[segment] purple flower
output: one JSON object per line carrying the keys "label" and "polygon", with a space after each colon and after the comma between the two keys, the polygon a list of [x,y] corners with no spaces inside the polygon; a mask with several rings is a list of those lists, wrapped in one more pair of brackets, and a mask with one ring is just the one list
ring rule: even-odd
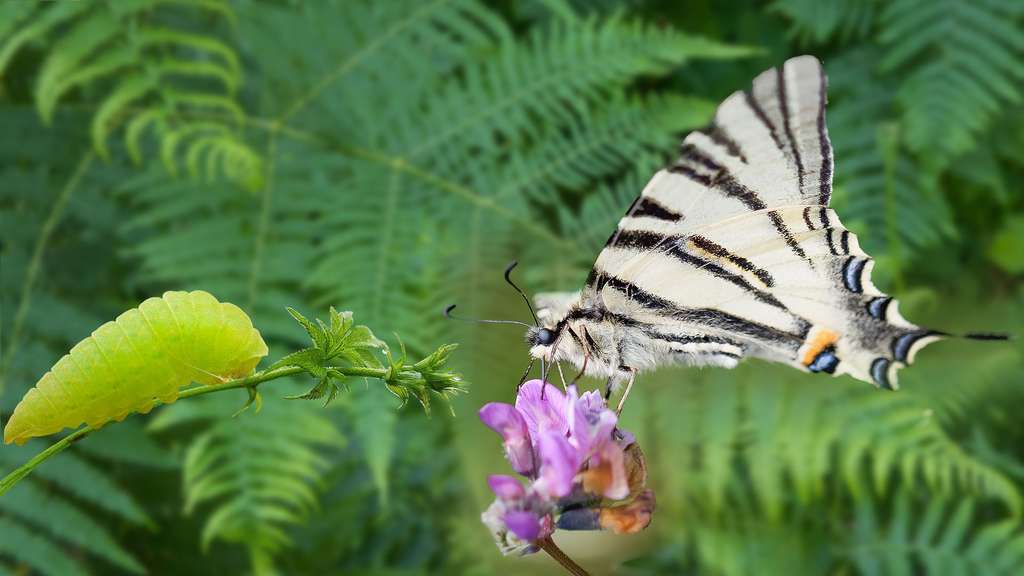
{"label": "purple flower", "polygon": [[523,384],[518,391],[515,406],[515,410],[522,414],[531,436],[535,439],[542,433],[548,431],[553,431],[564,434],[568,431],[566,404],[566,395],[552,384],[545,385],[541,380],[532,380]]}
{"label": "purple flower", "polygon": [[574,481],[580,466],[580,455],[563,434],[553,431],[549,431],[542,434],[539,439],[538,448],[541,464],[538,478],[535,485],[538,491],[544,494],[555,497],[562,497],[568,495],[572,490]]}
{"label": "purple flower", "polygon": [[488,483],[491,489],[500,500],[511,501],[521,498],[525,495],[525,491],[520,481],[513,477],[505,475],[492,475],[488,477]]}
{"label": "purple flower", "polygon": [[531,380],[520,388],[515,404],[489,403],[480,410],[480,419],[502,437],[506,455],[514,470],[528,479],[525,486],[513,476],[491,475],[487,481],[497,498],[482,516],[482,520],[491,530],[503,553],[529,554],[538,550],[537,541],[551,535],[556,525],[566,529],[606,529],[621,533],[640,530],[648,525],[654,506],[653,493],[645,488],[646,470],[642,454],[630,433],[617,429],[617,417],[598,392],[578,393],[573,385],[564,392],[539,380]]}
{"label": "purple flower", "polygon": [[553,531],[554,522],[551,512],[551,503],[535,491],[533,487],[525,488],[517,478],[504,475],[491,475],[488,479],[488,483],[497,498],[481,516],[482,521],[490,528],[500,549],[506,554],[527,554],[535,552],[537,548],[534,544],[537,540],[549,536]]}
{"label": "purple flower", "polygon": [[528,475],[532,473],[534,466],[533,449],[531,445],[527,425],[521,413],[514,407],[508,404],[500,403],[488,403],[479,412],[480,419],[490,428],[502,436],[507,457],[514,470],[521,474]]}
{"label": "purple flower", "polygon": [[541,532],[541,525],[540,518],[532,512],[528,511],[513,510],[506,512],[504,520],[510,531],[523,541],[534,541],[538,539]]}

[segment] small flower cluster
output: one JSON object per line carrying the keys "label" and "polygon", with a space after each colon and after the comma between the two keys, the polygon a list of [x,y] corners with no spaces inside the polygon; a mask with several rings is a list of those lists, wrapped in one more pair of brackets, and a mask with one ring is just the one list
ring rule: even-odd
{"label": "small flower cluster", "polygon": [[550,536],[556,528],[571,530],[592,530],[607,529],[617,533],[637,533],[649,524],[655,503],[652,490],[646,488],[646,471],[644,458],[632,434],[617,428],[618,416],[607,407],[604,398],[597,392],[578,393],[573,385],[564,392],[539,380],[531,380],[520,388],[515,404],[489,403],[479,411],[480,419],[502,437],[506,455],[513,469],[530,481],[525,486],[514,476],[492,474],[487,481],[497,498],[482,515],[482,520],[490,529],[503,553],[528,554],[538,551],[537,542]]}

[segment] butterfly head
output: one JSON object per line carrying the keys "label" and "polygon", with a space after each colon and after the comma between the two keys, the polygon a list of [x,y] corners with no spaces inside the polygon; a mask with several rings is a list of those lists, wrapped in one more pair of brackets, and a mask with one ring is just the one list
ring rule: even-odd
{"label": "butterfly head", "polygon": [[526,340],[531,346],[531,348],[537,346],[549,347],[556,341],[556,334],[554,330],[548,328],[535,326],[528,328],[526,335]]}

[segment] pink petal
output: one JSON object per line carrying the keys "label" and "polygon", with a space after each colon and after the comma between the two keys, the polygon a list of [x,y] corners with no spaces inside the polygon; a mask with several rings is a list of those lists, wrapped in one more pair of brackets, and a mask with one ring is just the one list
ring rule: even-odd
{"label": "pink petal", "polygon": [[580,465],[580,456],[572,445],[560,434],[553,431],[540,435],[538,450],[541,462],[538,483],[538,490],[557,498],[568,495],[572,490],[573,484]]}
{"label": "pink petal", "polygon": [[549,383],[545,385],[541,380],[532,380],[523,384],[518,393],[515,406],[525,420],[530,433],[535,439],[543,432],[553,430],[564,434],[567,429],[565,394],[555,386]]}
{"label": "pink petal", "polygon": [[539,537],[541,530],[540,518],[534,513],[527,511],[508,511],[505,516],[505,523],[509,530],[522,540],[529,541],[534,541]]}
{"label": "pink petal", "polygon": [[520,474],[529,475],[533,473],[534,469],[533,450],[529,433],[526,422],[523,417],[514,406],[504,403],[488,403],[480,409],[479,416],[483,423],[502,436],[507,457],[514,470]]}
{"label": "pink petal", "polygon": [[519,480],[511,476],[505,475],[492,475],[488,477],[488,483],[491,489],[500,500],[507,501],[511,501],[520,499],[525,495],[525,490]]}
{"label": "pink petal", "polygon": [[605,443],[612,441],[612,433],[617,423],[617,417],[614,412],[607,408],[603,396],[595,391],[586,392],[577,399],[575,387],[569,387],[567,414],[570,440],[585,456],[600,450]]}

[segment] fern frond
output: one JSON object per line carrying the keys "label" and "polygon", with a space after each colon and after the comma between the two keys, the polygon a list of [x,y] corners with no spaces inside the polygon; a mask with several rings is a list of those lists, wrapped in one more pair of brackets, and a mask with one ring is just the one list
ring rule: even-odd
{"label": "fern frond", "polygon": [[[952,439],[935,419],[927,403],[907,392],[897,397],[851,388],[809,388],[807,384],[762,367],[756,374],[748,369],[738,369],[731,374],[700,374],[696,385],[687,386],[678,402],[659,401],[653,411],[674,445],[692,449],[694,459],[679,469],[676,461],[659,471],[666,478],[676,478],[684,499],[711,516],[740,508],[771,519],[783,518],[791,508],[804,506],[837,490],[859,500],[873,494],[931,492],[948,495],[965,493],[992,498],[1016,514],[1021,510],[1022,497],[1014,482],[1002,472],[978,460]],[[669,388],[662,387],[657,394],[672,394]],[[736,386],[736,381],[749,381],[748,385]],[[768,373],[778,380],[766,380]]]}
{"label": "fern frond", "polygon": [[801,44],[822,44],[836,37],[844,43],[864,38],[873,30],[879,7],[877,2],[869,0],[841,0],[830,2],[816,2],[812,0],[775,0],[768,9],[790,20],[789,34]]}
{"label": "fern frond", "polygon": [[241,80],[241,67],[235,50],[217,37],[217,25],[210,32],[186,32],[186,26],[193,25],[212,13],[231,23],[234,17],[226,3],[203,0],[184,0],[172,3],[139,1],[98,4],[39,5],[31,14],[11,13],[11,22],[26,17],[28,24],[0,35],[0,76],[14,56],[32,41],[51,45],[35,79],[35,104],[44,122],[52,123],[58,104],[74,92],[100,93],[91,124],[92,144],[101,157],[110,158],[109,140],[116,129],[126,124],[125,144],[133,161],[141,161],[142,134],[149,129],[160,143],[165,163],[173,174],[184,161],[193,173],[199,173],[199,157],[204,159],[202,174],[212,178],[219,173],[254,190],[262,185],[262,159],[245,143],[242,128],[246,116],[234,99]]}
{"label": "fern frond", "polygon": [[888,4],[880,18],[881,28],[879,38],[887,50],[880,64],[883,70],[909,70],[906,83],[898,94],[906,124],[908,145],[916,152],[936,154],[943,162],[971,148],[980,132],[986,128],[1008,103],[1018,103],[1021,99],[1020,87],[1024,79],[1024,68],[1020,65],[1024,54],[1024,12],[1018,4],[994,1],[976,2],[953,0],[937,2],[917,0],[901,0]]}
{"label": "fern frond", "polygon": [[412,159],[427,158],[444,173],[454,176],[472,169],[473,165],[458,161],[478,150],[493,150],[516,145],[524,139],[541,137],[534,131],[539,117],[556,126],[588,121],[597,106],[641,76],[662,74],[692,58],[733,58],[749,54],[749,50],[731,47],[686,35],[670,29],[662,30],[614,17],[602,20],[592,19],[574,23],[554,21],[549,28],[534,32],[524,45],[504,45],[495,57],[469,64],[465,72],[468,81],[446,85],[440,98],[431,99],[421,121],[430,136],[405,144]]}
{"label": "fern frond", "polygon": [[[321,414],[321,409],[313,404],[268,398],[258,415],[245,413],[231,419],[218,418],[189,445],[184,458],[185,511],[190,512],[200,507],[212,507],[203,529],[201,540],[204,548],[217,539],[246,545],[268,561],[275,552],[291,543],[285,530],[288,525],[300,523],[317,505],[317,488],[320,477],[330,464],[319,448],[340,446],[342,438],[332,423]],[[165,418],[159,423],[158,430],[170,422],[181,423],[179,418]],[[228,408],[226,401],[216,401],[217,406]],[[186,405],[185,412],[194,413],[194,408]],[[193,401],[188,405],[205,404]]]}
{"label": "fern frond", "polygon": [[55,494],[47,494],[38,483],[26,482],[16,487],[4,498],[0,499],[0,512],[17,517],[29,525],[35,524],[35,528],[49,532],[52,536],[79,547],[83,550],[104,559],[121,568],[134,573],[144,573],[143,567],[123,549],[106,529],[72,504]]}
{"label": "fern frond", "polygon": [[[130,494],[121,489],[108,474],[95,464],[73,453],[63,453],[33,474],[81,500],[115,515],[129,522],[140,525],[150,525],[152,522],[148,515]],[[44,446],[38,442],[28,442],[22,447],[6,447],[0,454],[0,462],[7,468],[12,469],[25,461]]]}
{"label": "fern frond", "polygon": [[64,553],[57,544],[44,537],[30,531],[18,523],[6,517],[0,517],[0,533],[4,536],[0,541],[0,553],[10,557],[25,565],[33,567],[43,574],[50,576],[87,576],[88,572]]}
{"label": "fern frond", "polygon": [[[2,176],[7,185],[0,189],[0,227],[4,229],[5,240],[0,288],[4,295],[20,295],[19,309],[24,309],[19,342],[10,337],[15,319],[10,307],[4,306],[0,319],[5,337],[0,374],[5,384],[0,399],[4,422],[23,393],[71,344],[85,336],[111,312],[107,307],[111,295],[98,296],[99,289],[115,276],[112,259],[99,256],[98,242],[109,246],[106,232],[117,217],[109,199],[97,192],[98,171],[91,171],[74,180],[77,147],[67,143],[83,141],[82,125],[77,116],[64,116],[52,130],[40,131],[31,109],[4,108],[0,113],[17,147],[3,149]],[[0,557],[17,565],[19,570],[59,575],[89,573],[93,564],[142,572],[139,564],[119,542],[119,534],[110,527],[115,524],[125,527],[151,527],[150,516],[120,482],[110,464],[152,465],[159,460],[165,468],[170,457],[154,444],[126,442],[114,435],[100,435],[88,444],[89,459],[76,452],[66,452],[24,482],[12,494],[0,500],[0,542]],[[0,468],[9,472],[43,447],[37,441],[25,447],[0,450]],[[89,266],[53,265],[57,262],[89,262]],[[34,278],[29,280],[33,260],[36,265]],[[147,452],[135,454],[132,450],[144,446]]]}
{"label": "fern frond", "polygon": [[830,91],[836,102],[829,112],[828,121],[837,160],[837,190],[835,205],[851,228],[861,234],[867,250],[897,268],[913,254],[956,235],[952,212],[947,199],[940,193],[937,168],[933,165],[922,165],[907,153],[897,115],[892,105],[893,93],[889,83],[873,73],[879,53],[870,49],[850,51],[829,65]]}
{"label": "fern frond", "polygon": [[[858,507],[849,545],[841,549],[851,557],[855,566],[863,573],[911,574],[920,568],[931,574],[976,574],[1007,575],[1016,574],[1024,563],[1024,535],[1017,520],[1006,520],[984,523],[977,529],[971,527],[978,525],[972,500],[964,500],[957,504],[942,500],[926,500],[915,506],[913,497],[902,495],[896,499],[891,518],[886,523],[869,502],[864,502]],[[914,512],[917,507],[923,508],[923,513]]]}

